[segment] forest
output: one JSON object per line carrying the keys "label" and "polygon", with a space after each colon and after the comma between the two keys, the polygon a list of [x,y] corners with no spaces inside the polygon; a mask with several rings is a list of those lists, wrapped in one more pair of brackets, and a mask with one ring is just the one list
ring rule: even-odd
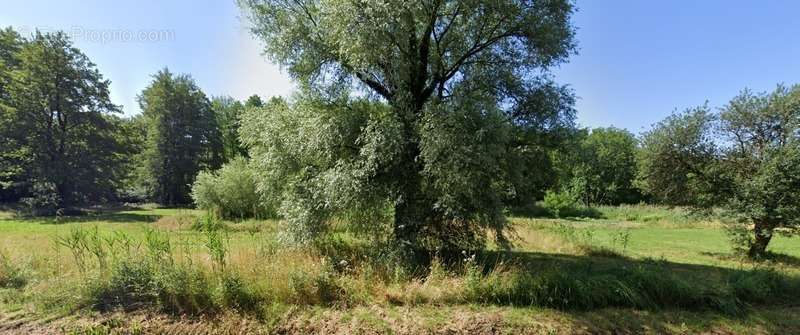
{"label": "forest", "polygon": [[238,6],[268,58],[286,70],[299,89],[290,97],[253,95],[245,100],[206,94],[193,76],[160,69],[137,95],[140,114],[129,115],[111,101],[112,84],[64,32],[38,32],[26,37],[10,27],[0,30],[0,333],[140,334],[149,333],[402,333],[406,334],[587,333],[800,333],[800,182],[800,85],[777,83],[772,91],[758,92],[743,88],[724,105],[679,106],[671,115],[638,134],[616,127],[587,128],[577,124],[577,92],[550,72],[578,51],[571,1],[300,1],[238,0]]}

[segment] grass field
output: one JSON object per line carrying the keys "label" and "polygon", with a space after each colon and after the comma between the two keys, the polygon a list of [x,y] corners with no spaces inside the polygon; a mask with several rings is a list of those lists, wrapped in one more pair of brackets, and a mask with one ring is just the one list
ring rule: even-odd
{"label": "grass field", "polygon": [[435,264],[421,273],[397,270],[385,254],[341,232],[338,237],[312,247],[298,248],[280,244],[278,221],[205,222],[201,212],[182,209],[126,209],[58,219],[18,218],[7,212],[0,213],[0,333],[39,332],[93,333],[205,332],[220,333],[261,332],[276,333],[553,333],[731,333],[786,334],[800,331],[800,240],[778,237],[771,246],[775,259],[755,264],[734,256],[721,223],[677,209],[646,206],[597,207],[590,218],[511,217],[517,238],[512,252],[493,251],[465,258],[458,264]]}

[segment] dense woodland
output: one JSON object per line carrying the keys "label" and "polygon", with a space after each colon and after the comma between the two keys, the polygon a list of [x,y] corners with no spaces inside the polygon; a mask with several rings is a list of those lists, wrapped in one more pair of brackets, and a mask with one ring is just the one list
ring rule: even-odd
{"label": "dense woodland", "polygon": [[488,242],[509,245],[507,212],[526,211],[540,203],[557,216],[573,209],[604,204],[654,203],[726,211],[736,243],[754,258],[764,254],[773,234],[795,234],[800,220],[800,86],[779,86],[772,92],[759,93],[743,90],[724,106],[701,105],[677,112],[638,136],[619,128],[583,128],[576,126],[575,92],[555,80],[548,70],[576,52],[575,29],[569,21],[574,8],[568,1],[546,1],[528,5],[510,0],[490,5],[481,1],[427,2],[423,5],[396,4],[402,15],[381,6],[368,10],[348,4],[241,0],[241,5],[269,57],[285,68],[301,87],[292,97],[262,100],[256,94],[246,101],[207,96],[191,76],[160,70],[138,96],[142,114],[127,117],[109,98],[110,85],[97,68],[63,33],[38,33],[23,37],[9,27],[0,33],[0,201],[17,203],[30,215],[71,215],[96,204],[153,202],[166,206],[198,206],[228,218],[280,217],[294,243],[308,243],[325,236],[331,222],[344,220],[362,235],[393,244],[413,258],[423,254],[481,250]]}

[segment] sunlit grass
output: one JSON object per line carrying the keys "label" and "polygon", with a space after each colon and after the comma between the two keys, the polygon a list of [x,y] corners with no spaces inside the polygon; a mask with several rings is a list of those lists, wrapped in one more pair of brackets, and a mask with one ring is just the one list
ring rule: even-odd
{"label": "sunlit grass", "polygon": [[[132,209],[79,217],[49,218],[26,218],[3,215],[0,221],[0,254],[13,266],[0,269],[0,283],[16,276],[24,279],[24,284],[0,289],[0,310],[24,310],[35,315],[64,315],[88,308],[86,295],[95,285],[104,285],[114,274],[114,265],[102,270],[95,261],[88,270],[80,268],[69,249],[55,242],[79,230],[94,231],[103,238],[123,235],[141,244],[151,230],[168,237],[171,243],[170,258],[175,264],[175,270],[192,269],[208,283],[209,308],[225,308],[227,303],[221,290],[224,283],[239,283],[242,294],[258,301],[260,316],[275,308],[269,306],[334,306],[350,308],[375,305],[390,309],[397,305],[418,308],[429,306],[481,306],[529,304],[579,310],[591,306],[641,307],[671,302],[643,296],[622,300],[595,292],[583,302],[548,303],[547,294],[562,294],[557,287],[550,291],[550,285],[578,288],[583,286],[635,288],[641,275],[666,278],[665,285],[681,280],[673,289],[682,294],[676,301],[690,302],[696,299],[679,288],[686,284],[719,301],[721,311],[736,311],[742,309],[729,294],[739,294],[729,286],[732,279],[748,285],[749,269],[768,267],[791,285],[797,285],[800,265],[792,260],[800,259],[800,240],[777,237],[770,250],[783,255],[783,261],[756,264],[735,256],[720,224],[711,219],[694,217],[682,210],[648,206],[632,206],[628,208],[601,207],[597,218],[510,218],[515,228],[514,250],[510,255],[501,251],[488,254],[475,261],[465,261],[446,267],[437,262],[420,274],[387,269],[389,260],[368,259],[369,248],[344,232],[336,243],[323,248],[291,247],[280,242],[281,220],[226,221],[218,232],[225,249],[224,273],[220,271],[208,247],[208,234],[197,225],[204,212],[184,209]],[[125,262],[139,262],[147,257],[147,248],[141,247],[136,253],[125,256]],[[525,290],[539,290],[538,296],[525,296]],[[717,309],[714,301],[704,308]],[[564,298],[575,298],[568,293]]]}

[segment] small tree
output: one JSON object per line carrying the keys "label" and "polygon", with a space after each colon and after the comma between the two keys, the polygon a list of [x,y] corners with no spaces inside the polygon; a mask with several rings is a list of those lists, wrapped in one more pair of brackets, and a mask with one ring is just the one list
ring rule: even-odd
{"label": "small tree", "polygon": [[198,208],[212,211],[220,217],[233,219],[254,218],[265,218],[274,216],[274,208],[264,201],[257,191],[255,176],[246,158],[240,156],[235,158],[216,171],[203,171],[199,173],[192,187],[192,197]]}
{"label": "small tree", "polygon": [[770,241],[776,233],[793,234],[798,232],[800,208],[800,156],[798,145],[800,134],[800,86],[786,87],[780,86],[770,94],[755,94],[746,90],[733,99],[716,115],[710,113],[706,107],[690,110],[683,114],[672,116],[644,135],[642,155],[641,183],[646,190],[666,203],[691,205],[699,207],[721,206],[737,218],[731,228],[738,247],[744,247],[750,257],[756,258],[764,256]]}
{"label": "small tree", "polygon": [[746,89],[724,107],[720,114],[720,126],[726,145],[719,172],[727,175],[730,187],[721,189],[727,197],[726,207],[740,218],[740,224],[734,231],[751,230],[751,237],[741,240],[748,249],[748,255],[752,257],[763,257],[774,234],[778,232],[789,234],[796,233],[800,220],[800,146],[800,86],[788,87],[780,86],[770,94],[754,94]]}
{"label": "small tree", "polygon": [[706,171],[714,165],[718,157],[718,150],[713,133],[716,117],[706,105],[689,109],[681,113],[674,114],[654,125],[652,129],[642,135],[640,151],[638,153],[638,165],[637,186],[659,203],[674,205],[701,205],[710,206],[715,203],[707,199],[710,193],[705,184]]}

